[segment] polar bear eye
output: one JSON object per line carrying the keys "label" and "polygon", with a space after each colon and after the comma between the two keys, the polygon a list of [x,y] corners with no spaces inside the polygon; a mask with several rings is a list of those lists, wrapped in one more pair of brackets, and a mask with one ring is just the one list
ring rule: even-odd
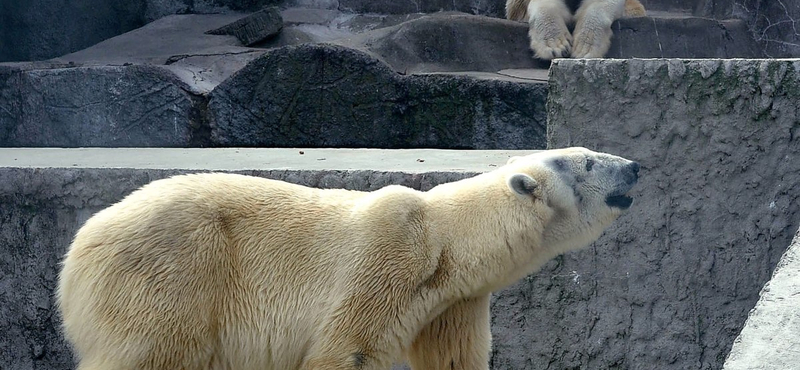
{"label": "polar bear eye", "polygon": [[568,169],[566,161],[562,159],[557,159],[552,162],[555,167],[558,171],[564,172]]}
{"label": "polar bear eye", "polygon": [[593,166],[594,166],[595,162],[593,159],[587,158],[586,163],[586,170],[587,172],[592,170]]}

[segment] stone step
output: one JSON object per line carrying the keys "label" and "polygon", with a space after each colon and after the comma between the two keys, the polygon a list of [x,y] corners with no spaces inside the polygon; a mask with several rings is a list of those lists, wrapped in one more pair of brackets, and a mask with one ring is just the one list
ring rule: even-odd
{"label": "stone step", "polygon": [[[87,0],[79,4],[62,4],[54,0],[33,0],[29,3],[9,3],[0,14],[0,39],[10,41],[0,44],[0,61],[43,60],[79,50],[101,41],[124,33],[166,16],[177,14],[215,14],[257,10],[266,5],[277,5],[283,8],[310,7],[319,9],[362,14],[397,15],[420,12],[455,11],[502,18],[504,14],[504,0],[262,0],[148,0],[117,6],[101,0]],[[800,15],[800,3],[792,1],[749,2],[743,3],[736,0],[640,0],[652,15],[660,11],[676,12],[717,19],[744,19],[754,35],[764,46],[764,51],[773,57],[790,57],[800,55],[800,33],[796,32],[795,21]],[[48,11],[57,8],[58,12]]]}
{"label": "stone step", "polygon": [[[336,11],[301,16],[296,8],[282,13],[287,24],[279,37],[255,47],[245,47],[233,36],[205,34],[246,15],[178,15],[165,18],[82,51],[44,62],[0,64],[0,147],[165,147],[274,146],[484,149],[543,149],[545,138],[546,65],[531,58],[525,23],[453,12],[402,17],[389,21],[381,15],[357,16]],[[758,51],[741,21],[718,21],[673,15],[669,17],[624,19],[614,24],[615,34],[609,57],[755,57]],[[275,49],[270,46],[295,44],[305,40],[313,43]]]}

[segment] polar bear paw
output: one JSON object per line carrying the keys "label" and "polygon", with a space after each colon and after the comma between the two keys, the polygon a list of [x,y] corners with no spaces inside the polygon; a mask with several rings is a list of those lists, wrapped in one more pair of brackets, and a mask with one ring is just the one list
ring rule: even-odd
{"label": "polar bear paw", "polygon": [[549,60],[562,57],[568,57],[571,51],[573,38],[570,33],[563,15],[554,9],[554,11],[543,11],[531,15],[529,21],[530,26],[529,30],[530,44],[531,49],[535,52],[535,56],[542,59]]}
{"label": "polar bear paw", "polygon": [[612,33],[611,26],[612,18],[604,14],[599,14],[595,13],[578,18],[574,32],[574,41],[572,51],[572,57],[577,58],[602,58],[610,48]]}

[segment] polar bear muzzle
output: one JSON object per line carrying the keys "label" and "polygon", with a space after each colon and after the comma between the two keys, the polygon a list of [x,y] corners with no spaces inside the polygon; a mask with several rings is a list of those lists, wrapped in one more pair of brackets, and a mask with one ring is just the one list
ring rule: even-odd
{"label": "polar bear muzzle", "polygon": [[633,204],[633,199],[625,194],[638,182],[638,173],[641,166],[636,162],[630,162],[621,169],[618,176],[619,178],[619,183],[606,198],[606,204],[612,207],[626,210]]}

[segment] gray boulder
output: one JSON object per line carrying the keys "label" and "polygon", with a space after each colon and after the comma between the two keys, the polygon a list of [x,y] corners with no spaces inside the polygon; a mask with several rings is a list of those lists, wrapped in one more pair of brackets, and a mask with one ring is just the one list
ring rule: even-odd
{"label": "gray boulder", "polygon": [[283,27],[283,21],[280,13],[276,7],[269,7],[261,10],[217,29],[206,32],[207,34],[218,35],[231,35],[236,37],[244,46],[249,46],[265,40],[278,34]]}
{"label": "gray boulder", "polygon": [[465,71],[475,71],[494,72],[505,69],[516,69],[547,68],[547,64],[532,58],[527,34],[528,24],[501,19],[450,12],[443,12],[407,21],[394,26],[379,29],[352,37],[340,39],[333,42],[368,52],[378,57],[397,71],[405,73],[419,73]]}
{"label": "gray boulder", "polygon": [[62,68],[32,69],[27,64],[24,68],[0,67],[0,146],[76,147],[85,146],[155,146],[176,147],[201,145],[205,140],[201,112],[203,101],[191,93],[186,85],[171,73],[159,67],[143,66],[66,67]]}
{"label": "gray boulder", "polygon": [[545,125],[543,107],[546,85],[521,79],[481,78],[457,75],[403,75],[394,71],[374,57],[350,48],[323,44],[279,48],[268,52],[221,84],[210,95],[211,137],[215,145],[232,145],[282,147],[298,146],[407,148],[412,147],[462,148],[544,148]]}

